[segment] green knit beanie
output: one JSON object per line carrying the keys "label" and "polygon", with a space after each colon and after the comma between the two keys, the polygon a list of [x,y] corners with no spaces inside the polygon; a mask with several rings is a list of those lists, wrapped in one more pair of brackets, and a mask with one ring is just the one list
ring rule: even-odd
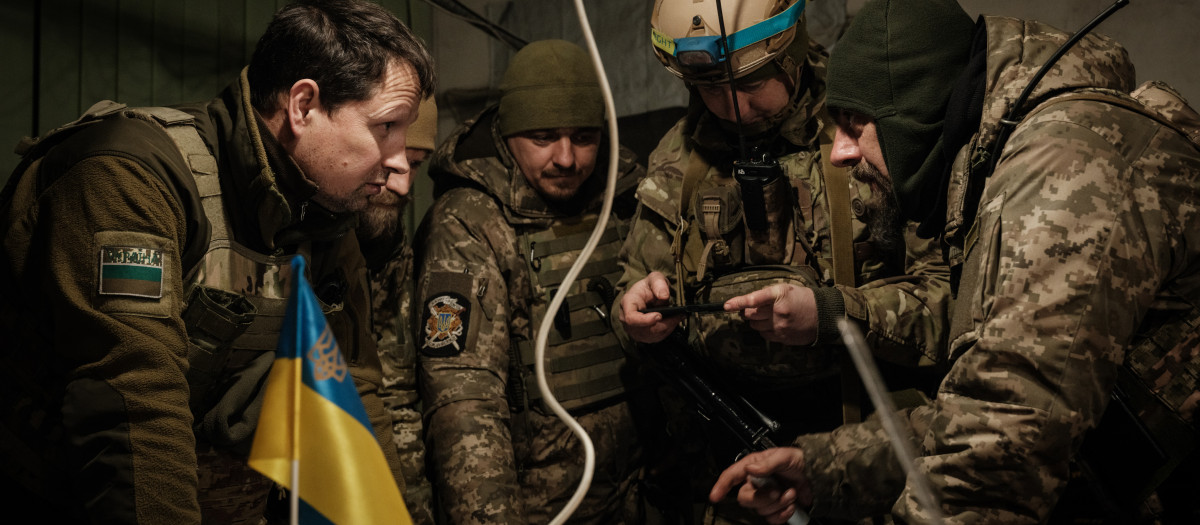
{"label": "green knit beanie", "polygon": [[885,162],[904,216],[913,220],[923,220],[936,204],[941,176],[946,166],[942,145],[942,131],[948,99],[955,83],[969,59],[975,24],[955,0],[871,0],[862,7],[831,53],[827,79],[827,104],[829,108],[853,111],[874,119]]}
{"label": "green knit beanie", "polygon": [[589,55],[577,45],[563,40],[542,40],[525,45],[512,59],[499,85],[501,96],[498,111],[498,124],[501,135],[505,137],[525,131],[566,127],[604,127],[605,106],[597,78]]}

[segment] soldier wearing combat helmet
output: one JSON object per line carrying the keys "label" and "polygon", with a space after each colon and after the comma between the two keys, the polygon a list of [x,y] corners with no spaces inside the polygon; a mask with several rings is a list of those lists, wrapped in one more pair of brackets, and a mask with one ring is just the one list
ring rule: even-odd
{"label": "soldier wearing combat helmet", "polygon": [[[658,0],[653,11],[650,30],[655,53],[667,69],[684,81],[692,94],[688,114],[667,133],[649,158],[647,178],[637,190],[639,209],[621,257],[625,271],[618,286],[622,293],[613,313],[630,339],[643,345],[684,338],[708,362],[730,372],[734,387],[784,424],[780,436],[834,426],[855,411],[856,383],[847,383],[846,396],[840,396],[839,364],[844,358],[834,323],[843,315],[857,321],[875,344],[880,358],[903,368],[941,362],[949,276],[935,241],[916,239],[912,225],[896,218],[894,202],[872,198],[869,183],[855,181],[829,163],[828,149],[835,129],[825,110],[826,51],[808,38],[803,15],[805,0],[735,0],[717,1]],[[639,312],[648,305],[724,302],[729,313],[689,317]],[[706,446],[712,461],[708,475],[686,473],[682,478],[710,480],[733,459],[715,436]],[[761,177],[744,177],[746,161],[768,167]],[[800,319],[785,330],[774,329],[783,319]],[[690,496],[703,503],[707,486]],[[805,411],[789,409],[799,402]]]}
{"label": "soldier wearing combat helmet", "polygon": [[[950,353],[953,363],[933,403],[907,411],[900,419],[917,450],[912,473],[902,472],[878,420],[798,438],[793,445],[753,455],[724,473],[712,496],[720,497],[748,472],[789,480],[791,486],[767,496],[743,485],[738,498],[779,524],[796,504],[816,515],[852,519],[889,511],[907,523],[1197,523],[1200,513],[1197,445],[1200,441],[1200,344],[1200,206],[1200,115],[1171,88],[1160,82],[1134,83],[1134,67],[1122,45],[1097,33],[1070,34],[1036,21],[994,16],[972,20],[954,0],[873,0],[862,8],[830,60],[829,99],[839,123],[834,162],[883,177],[882,191],[899,195],[903,214],[922,221],[922,231],[943,235],[952,250],[957,294],[951,317]],[[932,502],[917,495],[920,478],[932,488]]]}
{"label": "soldier wearing combat helmet", "polygon": [[[500,84],[501,100],[461,126],[435,153],[430,165],[436,199],[417,232],[418,291],[416,339],[430,459],[430,475],[448,523],[546,523],[565,506],[583,473],[584,451],[578,440],[543,402],[534,375],[534,340],[553,294],[589,237],[599,215],[607,171],[603,97],[590,58],[579,46],[560,40],[532,42],[514,56]],[[553,320],[545,356],[548,383],[555,396],[589,434],[595,446],[595,471],[587,497],[573,515],[573,522],[603,524],[640,522],[637,494],[641,457],[630,400],[635,391],[622,347],[606,319],[619,269],[616,259],[632,205],[616,206],[603,238]],[[626,200],[644,172],[623,148],[618,169],[618,200]]]}

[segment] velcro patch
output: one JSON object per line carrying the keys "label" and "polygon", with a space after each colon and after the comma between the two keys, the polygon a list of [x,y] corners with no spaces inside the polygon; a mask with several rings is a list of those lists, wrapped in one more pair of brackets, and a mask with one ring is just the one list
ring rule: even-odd
{"label": "velcro patch", "polygon": [[99,277],[98,294],[103,295],[127,296],[162,299],[163,269],[163,251],[154,248],[142,247],[103,245],[99,251]]}
{"label": "velcro patch", "polygon": [[470,320],[470,302],[461,294],[450,292],[436,293],[424,302],[426,313],[421,326],[424,336],[421,352],[426,355],[436,357],[447,357],[460,354],[463,350],[460,343],[468,332]]}

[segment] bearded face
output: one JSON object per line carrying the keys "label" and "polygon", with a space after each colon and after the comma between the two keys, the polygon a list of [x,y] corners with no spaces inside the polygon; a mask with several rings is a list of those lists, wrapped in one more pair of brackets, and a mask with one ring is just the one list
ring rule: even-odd
{"label": "bearded face", "polygon": [[868,226],[869,240],[877,249],[889,254],[904,253],[905,249],[904,229],[905,221],[901,219],[898,202],[890,178],[867,162],[859,162],[850,169],[851,177],[870,186],[872,197],[865,204],[864,220]]}
{"label": "bearded face", "polygon": [[386,190],[369,198],[367,209],[360,213],[359,224],[359,236],[363,238],[376,239],[381,239],[383,244],[389,244],[389,240],[394,238],[397,231],[400,227],[401,213],[408,204],[410,199],[407,195],[402,196],[392,191]]}

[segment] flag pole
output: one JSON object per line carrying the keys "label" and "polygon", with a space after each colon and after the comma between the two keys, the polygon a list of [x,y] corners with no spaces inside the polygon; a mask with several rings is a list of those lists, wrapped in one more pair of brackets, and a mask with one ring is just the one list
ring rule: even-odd
{"label": "flag pole", "polygon": [[[292,412],[291,445],[291,470],[290,475],[291,479],[289,500],[291,525],[299,525],[299,466],[300,448],[299,444],[300,436],[300,390],[302,386],[302,370],[305,365],[302,354],[295,360],[297,365],[293,367],[293,379],[291,383],[291,400],[290,407]],[[300,341],[300,323],[296,323],[296,340]],[[301,275],[292,278],[303,278],[303,263],[300,267]],[[297,292],[297,287],[292,285],[293,294]],[[302,257],[300,254],[295,257]]]}
{"label": "flag pole", "polygon": [[[299,453],[299,429],[298,420],[300,415],[298,410],[299,400],[300,377],[295,377],[293,385],[293,414],[291,472],[291,489],[289,497],[290,513],[290,525],[299,525]],[[296,367],[295,375],[300,376],[302,365]]]}

